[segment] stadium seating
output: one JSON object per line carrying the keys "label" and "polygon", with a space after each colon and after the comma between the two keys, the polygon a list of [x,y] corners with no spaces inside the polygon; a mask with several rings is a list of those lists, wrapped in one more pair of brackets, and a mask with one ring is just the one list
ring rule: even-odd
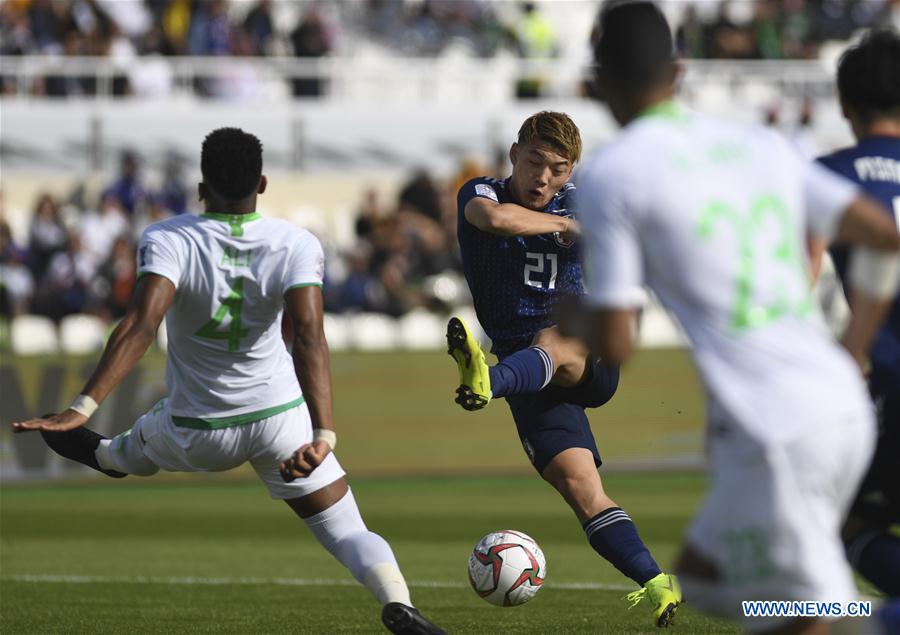
{"label": "stadium seating", "polygon": [[347,350],[350,346],[350,328],[347,317],[342,315],[327,313],[324,316],[324,328],[330,351],[340,351]]}
{"label": "stadium seating", "polygon": [[107,325],[105,321],[98,317],[90,315],[78,314],[66,316],[59,324],[59,344],[62,352],[76,355],[87,354],[101,350],[105,344],[107,333]]}
{"label": "stadium seating", "polygon": [[349,342],[352,348],[365,351],[395,350],[402,339],[396,320],[383,314],[371,313],[359,313],[348,317],[348,328]]}
{"label": "stadium seating", "polygon": [[23,356],[49,354],[57,353],[59,349],[57,331],[53,321],[46,317],[34,315],[21,315],[13,318],[10,327],[11,348],[14,354]]}
{"label": "stadium seating", "polygon": [[424,309],[416,309],[399,318],[397,325],[401,335],[399,343],[402,348],[409,350],[439,350],[445,347],[445,329],[446,321]]}

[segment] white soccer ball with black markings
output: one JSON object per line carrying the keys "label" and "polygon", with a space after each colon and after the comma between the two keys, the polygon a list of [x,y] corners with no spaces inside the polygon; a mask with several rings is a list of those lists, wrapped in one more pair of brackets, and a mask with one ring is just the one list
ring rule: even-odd
{"label": "white soccer ball with black markings", "polygon": [[544,554],[538,544],[530,537],[522,532],[511,530],[503,530],[485,535],[475,546],[468,559],[468,574],[471,585],[477,594],[486,601],[497,606],[506,607],[520,605],[530,600],[540,589],[546,576],[546,563]]}

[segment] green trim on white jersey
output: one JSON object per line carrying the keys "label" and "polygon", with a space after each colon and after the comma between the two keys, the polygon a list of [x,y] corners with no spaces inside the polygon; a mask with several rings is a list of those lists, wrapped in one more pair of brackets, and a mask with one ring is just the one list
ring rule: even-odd
{"label": "green trim on white jersey", "polygon": [[206,212],[200,215],[204,218],[208,218],[228,223],[231,229],[231,236],[243,236],[244,231],[243,224],[262,218],[262,215],[256,212],[245,214],[227,214],[210,212]]}
{"label": "green trim on white jersey", "polygon": [[637,118],[656,116],[674,120],[686,119],[686,113],[683,107],[678,102],[673,99],[668,99],[649,106],[639,112],[636,117]]}
{"label": "green trim on white jersey", "polygon": [[286,411],[298,406],[304,403],[304,396],[284,404],[244,414],[213,418],[196,418],[173,416],[171,417],[174,424],[179,427],[195,429],[217,429],[250,424]]}

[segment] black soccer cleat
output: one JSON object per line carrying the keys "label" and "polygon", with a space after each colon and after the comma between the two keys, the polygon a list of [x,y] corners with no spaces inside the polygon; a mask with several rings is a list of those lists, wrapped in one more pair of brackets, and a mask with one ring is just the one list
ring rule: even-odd
{"label": "black soccer cleat", "polygon": [[392,633],[396,635],[446,635],[444,631],[422,616],[417,609],[398,602],[392,602],[384,605],[381,616],[384,626]]}
{"label": "black soccer cleat", "polygon": [[79,427],[74,429],[65,431],[52,431],[40,430],[40,434],[47,445],[54,451],[65,458],[78,462],[113,478],[124,478],[128,474],[117,471],[101,468],[96,460],[95,451],[99,444],[105,437],[89,429],[83,427]]}

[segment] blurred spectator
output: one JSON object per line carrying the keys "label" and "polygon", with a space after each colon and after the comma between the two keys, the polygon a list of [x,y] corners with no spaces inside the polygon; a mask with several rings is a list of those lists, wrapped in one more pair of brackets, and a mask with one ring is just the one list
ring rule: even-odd
{"label": "blurred spectator", "polygon": [[170,209],[166,205],[164,197],[159,194],[148,196],[147,204],[143,213],[139,214],[132,222],[132,227],[131,234],[135,241],[139,241],[140,237],[145,229],[152,224],[166,219],[172,216]]}
{"label": "blurred spectator", "polygon": [[258,0],[246,15],[243,24],[243,28],[250,40],[251,55],[262,56],[268,54],[271,50],[271,42],[275,34],[272,12],[271,0]]}
{"label": "blurred spectator", "polygon": [[809,9],[806,0],[784,0],[781,4],[782,14],[781,18],[782,24],[781,32],[783,49],[786,57],[791,58],[815,58],[818,42],[814,41],[814,18]]}
{"label": "blurred spectator", "polygon": [[755,14],[751,27],[755,42],[755,57],[766,59],[778,59],[783,58],[782,39],[778,23],[778,3],[774,0],[757,0],[755,7]]}
{"label": "blurred spectator", "polygon": [[680,56],[691,58],[702,58],[706,57],[704,26],[699,17],[695,3],[691,3],[687,8],[682,21],[676,32],[676,47]]}
{"label": "blurred spectator", "polygon": [[255,100],[264,95],[264,87],[260,79],[257,67],[243,59],[252,56],[251,42],[248,34],[242,30],[234,29],[231,35],[231,53],[238,58],[228,63],[216,77],[207,81],[208,95],[231,100]]}
{"label": "blurred spectator", "polygon": [[94,269],[100,266],[109,256],[116,240],[127,233],[129,225],[121,203],[115,194],[108,191],[101,197],[99,211],[86,213],[80,227],[82,242],[82,252]]}
{"label": "blurred spectator", "polygon": [[67,239],[67,232],[61,220],[57,203],[51,195],[44,193],[38,199],[31,219],[28,248],[29,260],[34,278],[39,281],[43,276],[53,256],[65,247]]}
{"label": "blurred spectator", "polygon": [[[520,56],[526,59],[545,59],[553,57],[557,54],[557,41],[555,32],[551,23],[537,8],[534,2],[523,2],[522,7],[522,17],[516,29],[516,37]],[[516,94],[518,98],[536,98],[542,96],[544,88],[545,80],[540,73],[518,80],[516,88]]]}
{"label": "blurred spectator", "polygon": [[0,215],[0,316],[8,317],[26,312],[32,295],[34,291],[34,278],[26,265],[27,259],[27,252],[14,243],[8,223]]}
{"label": "blurred spectator", "polygon": [[154,0],[154,5],[161,5],[161,12],[153,12],[157,15],[154,19],[155,24],[160,26],[163,34],[163,47],[161,52],[170,55],[186,55],[189,47],[188,42],[192,18],[193,6],[197,3],[192,0]]}
{"label": "blurred spectator", "polygon": [[373,230],[375,225],[379,219],[383,217],[383,213],[379,199],[377,190],[372,187],[368,187],[364,194],[364,199],[359,212],[355,221],[355,233],[358,238],[368,238]]}
{"label": "blurred spectator", "polygon": [[746,28],[733,21],[729,12],[733,3],[729,0],[718,5],[718,12],[715,21],[706,27],[705,48],[709,56],[713,58],[738,59],[748,59],[754,56],[754,42],[752,33]]}
{"label": "blurred spectator", "polygon": [[174,152],[167,152],[163,168],[163,181],[157,194],[165,208],[173,215],[179,215],[187,212],[188,190],[184,176],[185,158]]}
{"label": "blurred spectator", "polygon": [[99,267],[91,285],[91,293],[95,311],[107,319],[119,319],[124,316],[136,282],[136,256],[134,246],[130,239],[126,236],[120,236],[115,240],[110,254],[106,261]]}
{"label": "blurred spectator", "polygon": [[[297,26],[291,34],[291,40],[295,56],[302,58],[320,58],[328,55],[333,48],[332,35],[332,28],[326,23],[319,7],[314,3],[306,10]],[[299,97],[311,97],[324,95],[324,80],[318,77],[300,77],[292,79],[293,95]]]}
{"label": "blurred spectator", "polygon": [[[229,20],[227,0],[210,0],[202,2],[193,2],[189,28],[187,35],[187,53],[196,56],[226,56],[231,52],[232,34],[231,24]],[[214,97],[229,96],[219,77],[197,76],[193,84],[199,95],[206,97]]]}
{"label": "blurred spectator", "polygon": [[228,7],[227,0],[209,0],[202,2],[194,2],[188,33],[188,51],[191,55],[208,56],[227,55],[230,51],[231,26],[228,15]]}
{"label": "blurred spectator", "polygon": [[410,181],[402,187],[399,196],[400,206],[411,211],[416,212],[436,222],[441,221],[440,198],[438,189],[430,174],[424,168],[420,168],[415,173]]}
{"label": "blurred spectator", "polygon": [[68,236],[66,249],[55,254],[51,260],[35,294],[34,309],[36,313],[50,317],[57,322],[67,315],[83,312],[88,304],[88,288],[95,270],[88,257],[82,249],[80,237],[73,233]]}
{"label": "blurred spectator", "polygon": [[446,40],[446,34],[433,9],[437,3],[425,0],[418,5],[414,5],[409,8],[409,14],[406,20],[407,29],[403,37],[403,47],[414,55],[430,57],[438,55],[443,48]]}
{"label": "blurred spectator", "polygon": [[103,198],[110,196],[116,198],[128,215],[134,214],[145,203],[146,192],[140,173],[140,160],[135,151],[127,150],[121,154],[119,176],[106,189],[103,194]]}

